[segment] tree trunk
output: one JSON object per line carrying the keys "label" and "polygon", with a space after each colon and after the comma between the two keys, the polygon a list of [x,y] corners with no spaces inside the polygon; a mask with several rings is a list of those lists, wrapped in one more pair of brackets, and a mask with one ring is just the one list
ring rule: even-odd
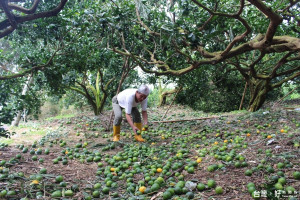
{"label": "tree trunk", "polygon": [[172,90],[163,92],[160,94],[159,95],[160,100],[159,105],[159,107],[164,105],[166,104],[166,100],[167,96],[171,96],[169,95],[177,93],[180,89],[181,91],[181,87],[177,88],[176,88]]}
{"label": "tree trunk", "polygon": [[265,102],[267,95],[267,93],[271,91],[271,88],[269,84],[269,81],[263,80],[255,80],[253,81],[248,81],[250,82],[249,86],[250,90],[250,101],[248,109],[250,112],[254,112],[260,109],[264,102]]}
{"label": "tree trunk", "polygon": [[[31,74],[28,78],[28,79],[24,86],[22,91],[22,95],[26,95],[27,91],[28,93],[29,88],[33,81],[33,74]],[[19,124],[21,118],[22,112],[22,111],[18,111],[17,114],[12,123],[11,126],[13,126],[17,127]],[[26,109],[24,107],[23,112],[25,112]]]}

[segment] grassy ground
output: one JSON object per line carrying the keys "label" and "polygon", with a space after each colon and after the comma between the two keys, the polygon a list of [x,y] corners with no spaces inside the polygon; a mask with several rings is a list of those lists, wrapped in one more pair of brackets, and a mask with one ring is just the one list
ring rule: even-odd
{"label": "grassy ground", "polygon": [[[267,107],[257,112],[237,111],[229,113],[210,114],[195,111],[183,106],[174,106],[166,113],[169,107],[159,108],[151,108],[149,112],[150,122],[149,132],[143,132],[146,143],[139,143],[135,141],[127,124],[124,119],[121,128],[121,142],[114,143],[110,141],[112,130],[105,131],[110,120],[110,111],[96,117],[90,112],[74,115],[61,116],[41,121],[31,121],[11,130],[17,133],[10,139],[1,139],[0,152],[0,192],[11,191],[10,195],[2,195],[2,199],[20,199],[26,197],[30,199],[53,199],[56,195],[68,199],[201,199],[252,199],[253,191],[261,192],[267,192],[268,199],[275,199],[275,191],[281,189],[291,193],[288,197],[298,199],[300,196],[293,193],[300,190],[300,183],[294,173],[300,171],[299,158],[300,126],[299,111],[294,109],[299,107],[298,102],[272,107]],[[56,180],[60,174],[63,178],[62,183]],[[172,123],[157,122],[157,121],[177,121]],[[40,173],[40,169],[47,170],[45,174]],[[249,183],[254,183],[250,188]],[[211,185],[215,181],[216,186]]]}

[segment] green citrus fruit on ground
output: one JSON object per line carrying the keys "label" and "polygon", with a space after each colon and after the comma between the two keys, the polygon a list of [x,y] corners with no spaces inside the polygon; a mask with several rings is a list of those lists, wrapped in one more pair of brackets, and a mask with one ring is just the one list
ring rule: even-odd
{"label": "green citrus fruit on ground", "polygon": [[183,181],[178,181],[180,182],[176,183],[175,188],[177,186],[183,188],[185,186],[185,182]]}
{"label": "green citrus fruit on ground", "polygon": [[295,190],[295,188],[291,186],[287,186],[286,189],[286,190],[288,193],[289,194],[294,194]]}
{"label": "green citrus fruit on ground", "polygon": [[38,158],[35,154],[33,157],[32,155],[32,160],[35,161],[37,161]]}
{"label": "green citrus fruit on ground", "polygon": [[197,184],[197,188],[200,192],[201,191],[205,190],[205,185],[203,183],[199,183]]}
{"label": "green citrus fruit on ground", "polygon": [[207,171],[212,172],[215,170],[214,166],[211,165],[207,167]]}
{"label": "green citrus fruit on ground", "polygon": [[194,173],[194,167],[189,167],[187,170],[187,172],[191,174]]}
{"label": "green citrus fruit on ground", "polygon": [[51,197],[55,198],[59,197],[63,197],[62,196],[61,190],[60,192],[59,190],[54,192],[51,194]]}
{"label": "green citrus fruit on ground", "polygon": [[[280,171],[278,171],[277,174],[279,177],[284,177],[284,172]],[[299,172],[299,174],[300,174],[300,173]]]}
{"label": "green citrus fruit on ground", "polygon": [[300,180],[300,172],[298,171],[294,172],[293,171],[293,175],[294,179],[299,180]]}
{"label": "green citrus fruit on ground", "polygon": [[246,176],[251,176],[253,172],[251,171],[253,170],[246,170],[245,173]]}
{"label": "green citrus fruit on ground", "polygon": [[172,198],[172,196],[171,192],[167,191],[166,190],[163,194],[163,200],[167,200]]}
{"label": "green citrus fruit on ground", "polygon": [[43,168],[40,170],[40,174],[46,174],[47,173],[47,169],[45,168]]}
{"label": "green citrus fruit on ground", "polygon": [[216,182],[214,180],[210,179],[207,181],[207,184],[210,189],[211,188],[215,187],[216,186]]}
{"label": "green citrus fruit on ground", "polygon": [[251,187],[255,187],[255,184],[251,182],[247,184],[247,188]]}
{"label": "green citrus fruit on ground", "polygon": [[235,165],[236,169],[237,168],[241,167],[241,163],[238,161],[236,161],[234,165]]}
{"label": "green citrus fruit on ground", "polygon": [[278,184],[279,183],[283,185],[287,184],[286,183],[286,179],[284,177],[280,177],[278,180]]}
{"label": "green citrus fruit on ground", "polygon": [[73,196],[73,191],[71,190],[66,190],[65,192],[65,196]]}
{"label": "green citrus fruit on ground", "polygon": [[59,187],[66,187],[67,185],[67,183],[63,181],[62,182],[61,181],[59,185],[61,186]]}
{"label": "green citrus fruit on ground", "polygon": [[47,155],[51,152],[50,151],[47,147],[45,150],[45,154]]}
{"label": "green citrus fruit on ground", "polygon": [[158,183],[154,183],[151,187],[151,191],[158,191],[156,190],[160,189],[160,185]]}
{"label": "green citrus fruit on ground", "polygon": [[0,193],[0,197],[2,197],[6,196],[7,192],[6,190],[2,190]]}
{"label": "green citrus fruit on ground", "polygon": [[38,174],[35,176],[35,178],[36,180],[41,181],[43,178],[43,176]]}
{"label": "green citrus fruit on ground", "polygon": [[280,162],[277,164],[277,168],[280,169],[284,168],[285,164],[284,166],[284,163]]}
{"label": "green citrus fruit on ground", "polygon": [[110,190],[108,187],[104,187],[102,190],[102,191],[104,194],[108,194]]}
{"label": "green citrus fruit on ground", "polygon": [[98,189],[102,186],[101,185],[100,183],[96,183],[94,186],[94,189]]}
{"label": "green citrus fruit on ground", "polygon": [[12,190],[7,192],[7,196],[11,196],[16,195],[16,191]]}
{"label": "green citrus fruit on ground", "polygon": [[71,187],[72,191],[79,191],[79,186],[77,184],[73,184]]}
{"label": "green citrus fruit on ground", "polygon": [[182,193],[185,194],[190,191],[185,187],[182,188]]}
{"label": "green citrus fruit on ground", "polygon": [[248,189],[248,191],[251,195],[255,190],[256,192],[256,188],[253,186],[249,186]]}
{"label": "green citrus fruit on ground", "polygon": [[100,196],[100,192],[98,190],[94,190],[96,191],[93,191],[92,195],[94,198],[98,198]]}
{"label": "green citrus fruit on ground", "polygon": [[275,171],[273,167],[269,166],[268,166],[266,170],[267,170],[268,173],[274,173],[274,171]]}
{"label": "green citrus fruit on ground", "polygon": [[161,184],[165,181],[164,180],[162,177],[158,177],[155,181],[156,183]]}
{"label": "green citrus fruit on ground", "polygon": [[58,177],[57,175],[55,179],[57,183],[59,183],[63,181],[63,176],[59,175]]}
{"label": "green citrus fruit on ground", "polygon": [[276,183],[275,186],[276,189],[279,190],[283,190],[283,187],[281,183]]}
{"label": "green citrus fruit on ground", "polygon": [[67,165],[68,164],[68,160],[66,159],[65,158],[62,162],[63,165]]}
{"label": "green citrus fruit on ground", "polygon": [[222,187],[221,186],[217,186],[215,189],[216,194],[223,194],[223,192],[224,192]]}
{"label": "green citrus fruit on ground", "polygon": [[191,191],[190,191],[186,193],[186,197],[189,199],[194,199],[194,193]]}
{"label": "green citrus fruit on ground", "polygon": [[182,194],[182,188],[178,186],[177,185],[174,189],[174,193],[178,195]]}

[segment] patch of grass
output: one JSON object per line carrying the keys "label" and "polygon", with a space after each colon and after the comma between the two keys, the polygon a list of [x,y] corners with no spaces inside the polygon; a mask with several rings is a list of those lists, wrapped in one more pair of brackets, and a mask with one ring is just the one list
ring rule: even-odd
{"label": "patch of grass", "polygon": [[67,118],[71,118],[76,116],[73,114],[69,114],[67,115],[60,115],[53,117],[48,118],[45,120],[50,121],[57,119],[57,120]]}
{"label": "patch of grass", "polygon": [[235,111],[231,111],[230,114],[246,114],[249,112],[246,110],[233,110]]}
{"label": "patch of grass", "polygon": [[34,131],[30,131],[26,134],[33,135],[46,135],[46,130],[38,130]]}
{"label": "patch of grass", "polygon": [[1,143],[4,143],[9,145],[15,142],[14,141],[13,139],[5,138],[6,139],[1,139]]}

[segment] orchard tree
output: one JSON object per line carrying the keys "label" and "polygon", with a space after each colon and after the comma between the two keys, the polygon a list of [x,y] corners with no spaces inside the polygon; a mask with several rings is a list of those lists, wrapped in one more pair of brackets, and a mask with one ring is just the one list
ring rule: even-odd
{"label": "orchard tree", "polygon": [[[128,58],[119,55],[111,51],[107,50],[107,43],[101,35],[103,27],[103,23],[99,23],[99,19],[103,14],[103,7],[109,8],[112,4],[106,4],[102,6],[102,1],[78,1],[69,2],[56,18],[39,19],[25,23],[13,33],[6,37],[7,47],[2,49],[5,54],[1,54],[6,61],[5,65],[0,66],[4,71],[0,75],[0,80],[8,82],[14,79],[20,80],[21,82],[18,88],[23,88],[28,75],[33,75],[33,88],[39,89],[45,93],[39,96],[63,95],[68,89],[72,88],[84,95],[97,115],[101,112],[107,98],[114,96],[118,86],[118,82],[112,82],[113,78],[124,81],[127,76],[128,78],[124,85],[137,81],[137,73],[132,70],[135,66]],[[13,96],[8,89],[5,98]],[[82,85],[80,90],[77,89],[80,84]],[[10,70],[6,67],[11,65]],[[10,87],[16,87],[15,84]]]}
{"label": "orchard tree", "polygon": [[[135,43],[134,48],[125,48],[120,44],[112,43],[111,47],[114,52],[133,58],[145,72],[157,75],[168,75],[181,76],[199,68],[208,67],[213,65],[225,66],[227,70],[235,70],[239,72],[247,83],[250,89],[249,111],[256,111],[263,105],[269,92],[289,81],[297,79],[300,75],[299,54],[300,46],[299,31],[299,1],[286,1],[237,0],[223,1],[188,0],[154,1],[143,1],[137,0],[134,7],[132,1],[122,1],[122,5],[127,5],[117,17],[130,12],[130,19],[135,19],[125,28],[131,31],[126,37],[127,44]],[[119,32],[125,31],[121,26]],[[126,22],[127,18],[121,22]]]}

